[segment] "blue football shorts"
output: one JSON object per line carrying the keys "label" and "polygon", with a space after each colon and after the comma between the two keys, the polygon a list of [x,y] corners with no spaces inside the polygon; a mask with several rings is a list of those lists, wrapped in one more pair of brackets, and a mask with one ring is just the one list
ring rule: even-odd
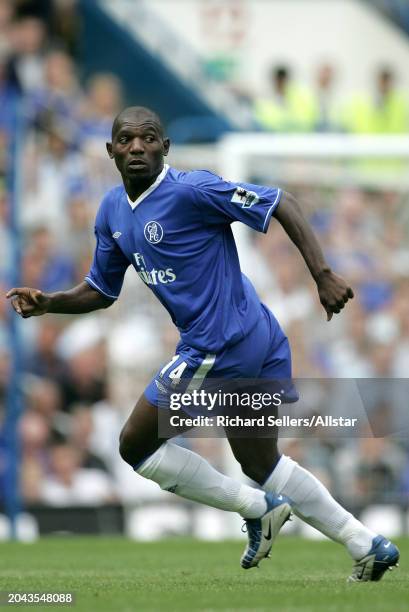
{"label": "blue football shorts", "polygon": [[273,314],[265,305],[261,304],[260,317],[256,325],[247,336],[232,346],[227,347],[217,354],[206,353],[185,344],[181,340],[177,345],[174,357],[159,369],[145,390],[145,397],[152,404],[161,408],[167,407],[166,398],[171,393],[176,391],[182,393],[201,388],[204,384],[209,385],[212,379],[222,379],[251,381],[253,389],[258,386],[262,389],[274,389],[280,393],[282,403],[294,403],[300,398],[291,378],[291,352],[288,340]]}
{"label": "blue football shorts", "polygon": [[212,379],[241,379],[252,380],[252,387],[259,382],[263,389],[267,383],[269,389],[274,385],[275,390],[280,392],[282,403],[294,403],[300,398],[292,381],[291,353],[288,340],[271,311],[261,303],[261,315],[256,325],[247,336],[234,345],[227,347],[217,354],[206,353],[187,345],[181,341],[177,345],[174,357],[160,368],[145,390],[145,396],[150,403],[159,407],[167,407],[164,398],[173,392],[188,392],[210,384]]}

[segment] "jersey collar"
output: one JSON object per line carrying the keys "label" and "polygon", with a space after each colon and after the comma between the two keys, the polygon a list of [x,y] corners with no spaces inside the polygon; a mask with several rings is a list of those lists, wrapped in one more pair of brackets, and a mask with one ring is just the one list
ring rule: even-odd
{"label": "jersey collar", "polygon": [[169,164],[164,164],[163,169],[154,182],[150,187],[146,190],[133,202],[126,193],[127,199],[129,204],[133,210],[149,195],[159,186],[165,177],[169,168]]}

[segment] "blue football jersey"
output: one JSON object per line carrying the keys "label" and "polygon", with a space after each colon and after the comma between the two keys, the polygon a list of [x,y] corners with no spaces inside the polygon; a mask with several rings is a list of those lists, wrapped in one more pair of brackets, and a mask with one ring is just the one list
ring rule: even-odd
{"label": "blue football jersey", "polygon": [[240,270],[239,260],[231,227],[231,222],[240,221],[260,232],[266,232],[272,215],[280,202],[281,189],[242,183],[229,182],[210,172],[203,170],[184,172],[165,166],[155,182],[133,203],[122,185],[112,189],[103,200],[96,217],[95,230],[97,244],[91,269],[85,280],[103,295],[115,300],[119,295],[127,267],[132,265],[144,283],[151,289],[167,310],[186,344],[203,351],[217,353],[224,347],[235,344],[251,331],[260,317],[260,301],[250,281]]}

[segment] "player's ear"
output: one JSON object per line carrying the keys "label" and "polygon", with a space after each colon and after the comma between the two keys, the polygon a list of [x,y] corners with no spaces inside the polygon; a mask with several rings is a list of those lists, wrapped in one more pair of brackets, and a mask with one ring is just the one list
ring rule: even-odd
{"label": "player's ear", "polygon": [[170,145],[170,139],[168,138],[164,138],[163,140],[163,144],[164,156],[167,156],[169,151]]}
{"label": "player's ear", "polygon": [[110,158],[113,159],[114,155],[113,154],[112,148],[112,144],[111,142],[107,142],[106,145],[106,149]]}

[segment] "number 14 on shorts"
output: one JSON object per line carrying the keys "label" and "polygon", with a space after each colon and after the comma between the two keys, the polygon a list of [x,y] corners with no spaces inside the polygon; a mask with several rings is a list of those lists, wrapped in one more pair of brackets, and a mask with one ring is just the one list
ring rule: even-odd
{"label": "number 14 on shorts", "polygon": [[180,356],[177,354],[164,366],[160,372],[160,377],[163,378],[166,376],[173,381],[172,385],[175,386],[179,383],[179,381],[183,374],[187,366],[186,361],[182,361],[173,368],[172,367],[178,360]]}

